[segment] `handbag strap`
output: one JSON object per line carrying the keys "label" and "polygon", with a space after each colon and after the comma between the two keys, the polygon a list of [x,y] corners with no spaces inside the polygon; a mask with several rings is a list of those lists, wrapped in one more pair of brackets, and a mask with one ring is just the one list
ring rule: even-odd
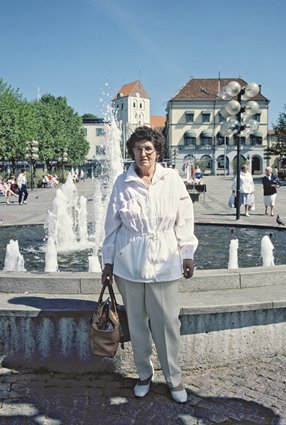
{"label": "handbag strap", "polygon": [[116,313],[117,311],[117,304],[115,296],[112,285],[109,281],[108,278],[104,283],[102,287],[98,301],[98,303],[99,305],[102,301],[105,290],[106,290],[107,287],[108,289],[111,301],[112,307],[112,308]]}

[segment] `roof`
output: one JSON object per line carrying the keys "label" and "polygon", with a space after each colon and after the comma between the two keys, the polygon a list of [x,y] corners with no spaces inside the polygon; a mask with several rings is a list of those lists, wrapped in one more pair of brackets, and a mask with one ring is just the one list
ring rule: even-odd
{"label": "roof", "polygon": [[106,122],[104,118],[100,118],[94,117],[96,118],[82,118],[83,125],[84,124],[99,124],[104,123]]}
{"label": "roof", "polygon": [[119,99],[117,98],[119,97],[136,96],[136,93],[139,93],[141,98],[143,98],[150,99],[142,83],[138,80],[135,81],[124,85],[123,85],[113,98],[113,100]]}
{"label": "roof", "polygon": [[152,115],[150,117],[150,124],[152,128],[163,128],[165,125],[166,120],[166,116]]}
{"label": "roof", "polygon": [[[213,79],[192,79],[187,82],[183,88],[179,90],[177,94],[171,100],[211,100],[217,97],[221,89],[231,81],[237,81],[243,88],[247,83],[246,81],[240,78],[224,78],[220,79],[217,78]],[[251,100],[264,100],[268,101],[268,99],[260,93]]]}

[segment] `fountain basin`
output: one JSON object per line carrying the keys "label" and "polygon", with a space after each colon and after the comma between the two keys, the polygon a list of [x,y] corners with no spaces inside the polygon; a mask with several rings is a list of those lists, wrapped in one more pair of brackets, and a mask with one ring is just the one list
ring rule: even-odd
{"label": "fountain basin", "polygon": [[[0,272],[0,339],[2,363],[3,367],[42,369],[64,372],[115,371],[119,373],[134,372],[134,367],[131,346],[127,344],[123,351],[120,347],[114,360],[98,358],[92,355],[89,344],[88,320],[94,309],[101,287],[100,276],[93,273],[56,273]],[[286,292],[285,281],[286,265],[274,267],[261,267],[232,270],[196,270],[195,275],[191,280],[181,280],[179,293],[181,306],[180,318],[181,322],[181,362],[183,370],[204,367],[222,366],[240,360],[274,356],[279,353],[286,355],[286,340],[280,337],[286,332]],[[155,368],[160,367],[155,360]]]}
{"label": "fountain basin", "polygon": [[[227,268],[229,259],[229,245],[231,239],[238,238],[238,267],[256,267],[262,265],[261,252],[261,241],[263,236],[271,234],[272,236],[271,240],[274,247],[274,253],[275,265],[286,264],[285,251],[285,236],[284,229],[274,228],[230,226],[225,225],[195,224],[195,233],[199,239],[199,243],[195,258],[196,266],[199,270],[220,269]],[[4,227],[0,229],[0,269],[2,270],[4,266],[5,252],[6,246],[10,239],[18,240],[21,254],[25,257],[25,270],[43,272],[45,267],[45,248],[46,242],[45,231],[42,225],[29,225],[31,226]],[[58,259],[59,271],[64,272],[87,272],[89,268],[88,261],[88,256],[92,254],[92,248],[87,248],[82,250],[58,253]]]}

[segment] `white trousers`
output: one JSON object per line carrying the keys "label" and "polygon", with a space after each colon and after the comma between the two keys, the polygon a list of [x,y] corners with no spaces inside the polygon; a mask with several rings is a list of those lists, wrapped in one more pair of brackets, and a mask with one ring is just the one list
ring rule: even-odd
{"label": "white trousers", "polygon": [[152,347],[152,338],[153,338],[163,373],[167,384],[171,387],[175,387],[181,383],[181,370],[179,364],[180,322],[178,317],[180,309],[178,298],[178,281],[148,283],[134,282],[115,276],[115,280],[124,302],[128,317],[130,334],[135,364],[140,380],[144,380],[151,376],[153,369],[151,361]]}

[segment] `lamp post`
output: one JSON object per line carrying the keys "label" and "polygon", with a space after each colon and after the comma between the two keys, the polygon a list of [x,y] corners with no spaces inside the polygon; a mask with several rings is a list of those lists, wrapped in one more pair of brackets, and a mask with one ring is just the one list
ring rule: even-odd
{"label": "lamp post", "polygon": [[32,140],[26,142],[26,156],[25,154],[26,159],[30,160],[31,164],[31,190],[33,190],[34,184],[34,178],[35,164],[39,157],[38,154],[38,141],[34,140]]}
{"label": "lamp post", "polygon": [[176,167],[176,162],[178,153],[178,149],[177,148],[173,148],[172,151],[172,165],[175,169]]}
{"label": "lamp post", "polygon": [[[259,104],[255,101],[251,101],[250,99],[256,96],[259,92],[259,86],[255,83],[249,83],[243,88],[237,81],[233,81],[224,86],[220,95],[223,100],[230,100],[222,110],[221,113],[227,120],[221,125],[221,133],[225,136],[231,136],[236,135],[237,140],[236,177],[236,220],[240,219],[240,159],[241,137],[246,137],[255,132],[259,128],[259,123],[252,118],[253,115],[257,114],[259,110]],[[237,100],[231,99],[237,96]]]}

